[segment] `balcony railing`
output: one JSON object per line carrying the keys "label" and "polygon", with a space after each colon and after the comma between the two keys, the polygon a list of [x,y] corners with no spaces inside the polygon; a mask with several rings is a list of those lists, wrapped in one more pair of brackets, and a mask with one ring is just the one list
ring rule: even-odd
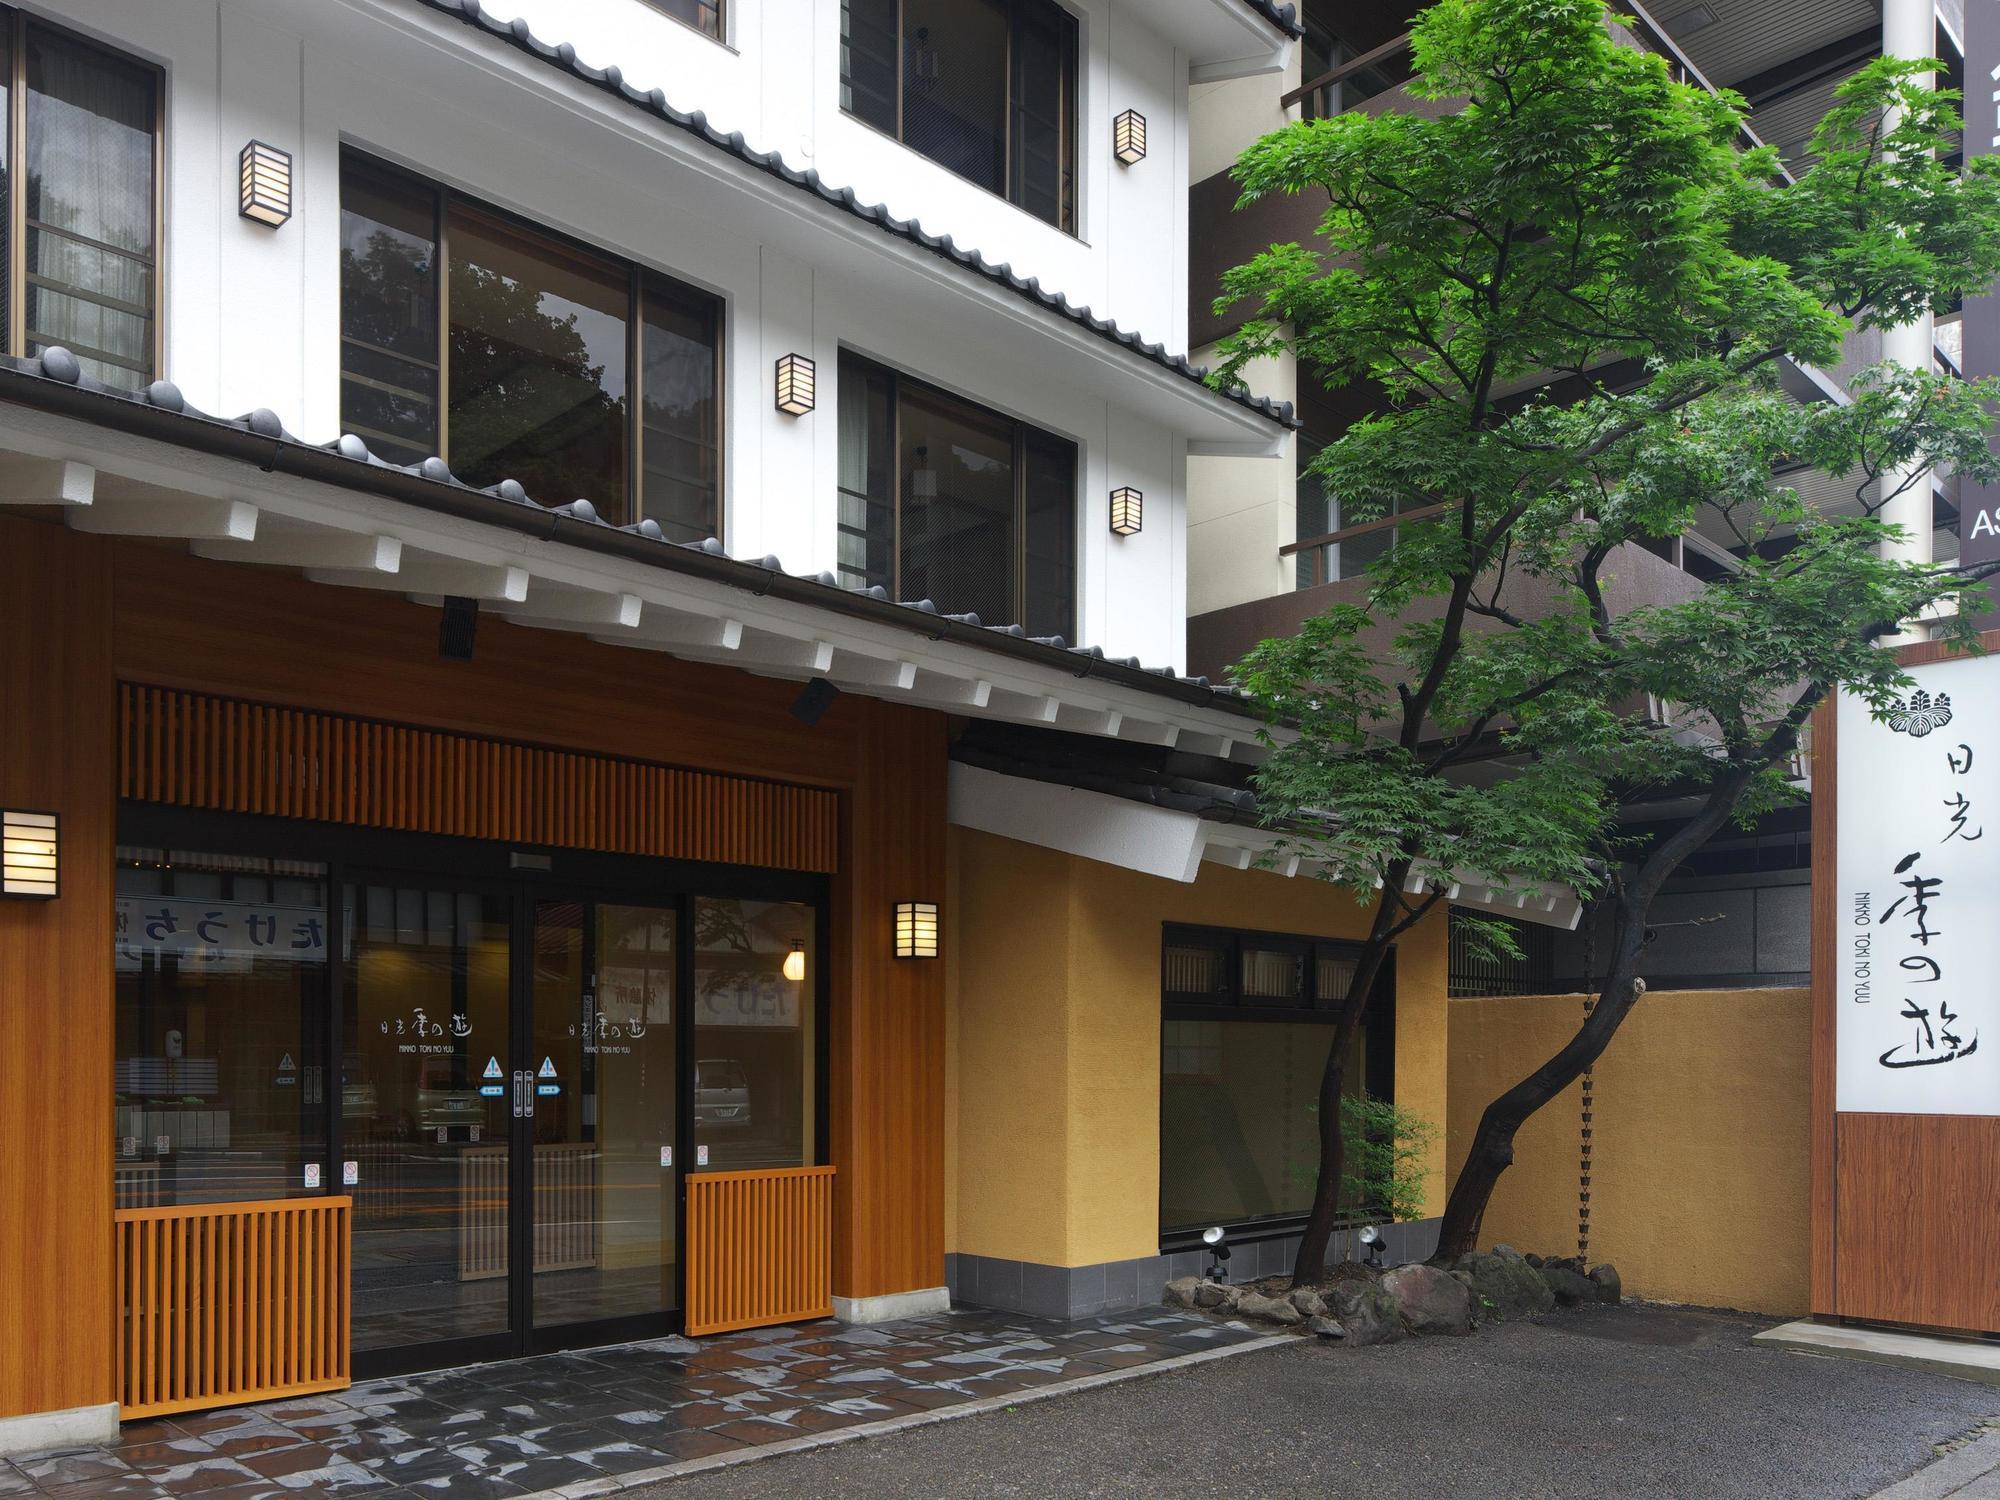
{"label": "balcony railing", "polygon": [[[1410,75],[1411,33],[1406,33],[1339,64],[1284,95],[1281,102],[1284,109],[1299,108],[1303,119],[1327,118],[1360,107],[1365,101],[1404,87]],[[1638,0],[1621,0],[1620,9],[1631,17],[1632,26],[1615,28],[1631,36],[1641,48],[1666,58],[1673,79],[1715,93],[1719,91]],[[1746,147],[1757,148],[1764,144],[1746,122],[1739,133]]]}

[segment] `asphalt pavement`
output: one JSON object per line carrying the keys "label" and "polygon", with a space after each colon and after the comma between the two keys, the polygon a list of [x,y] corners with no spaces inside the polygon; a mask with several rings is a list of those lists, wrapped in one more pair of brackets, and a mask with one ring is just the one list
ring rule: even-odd
{"label": "asphalt pavement", "polygon": [[1768,1323],[1729,1315],[1631,1307],[1556,1314],[1543,1322],[1489,1327],[1467,1339],[1430,1339],[1355,1351],[1304,1341],[1151,1378],[662,1483],[633,1493],[659,1500],[832,1500],[844,1497],[1196,1497],[1201,1500],[1310,1495],[1359,1500],[1860,1500],[1914,1473],[2000,1411],[2000,1389],[1944,1376],[1758,1348],[1748,1340]]}

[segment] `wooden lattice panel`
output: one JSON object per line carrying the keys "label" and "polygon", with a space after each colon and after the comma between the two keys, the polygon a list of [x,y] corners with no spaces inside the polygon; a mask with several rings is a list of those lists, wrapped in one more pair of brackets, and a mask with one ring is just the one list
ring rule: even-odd
{"label": "wooden lattice panel", "polygon": [[686,1331],[693,1336],[832,1315],[832,1206],[835,1169],[831,1166],[692,1174],[686,1178]]}
{"label": "wooden lattice panel", "polygon": [[134,684],[121,684],[121,796],[142,801],[516,843],[829,873],[837,867],[838,798],[828,791]]}
{"label": "wooden lattice panel", "polygon": [[115,1215],[119,1403],[123,1420],[340,1388],[350,1383],[351,1200],[344,1196],[120,1210]]}

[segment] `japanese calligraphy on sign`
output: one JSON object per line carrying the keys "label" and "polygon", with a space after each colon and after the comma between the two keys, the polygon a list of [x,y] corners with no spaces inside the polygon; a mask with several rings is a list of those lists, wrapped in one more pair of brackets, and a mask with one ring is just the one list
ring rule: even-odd
{"label": "japanese calligraphy on sign", "polygon": [[2000,996],[1991,979],[2000,969],[2000,926],[1989,915],[2000,867],[2000,658],[1930,663],[1911,669],[1917,684],[1882,721],[1847,693],[1838,701],[1838,836],[1835,909],[1836,1109],[1845,1112],[2000,1115]]}
{"label": "japanese calligraphy on sign", "polygon": [[207,972],[248,972],[252,962],[324,963],[327,958],[327,918],[323,908],[168,896],[119,896],[113,912],[115,961],[118,972],[138,972],[148,958],[157,960],[171,954],[184,966],[200,965]]}

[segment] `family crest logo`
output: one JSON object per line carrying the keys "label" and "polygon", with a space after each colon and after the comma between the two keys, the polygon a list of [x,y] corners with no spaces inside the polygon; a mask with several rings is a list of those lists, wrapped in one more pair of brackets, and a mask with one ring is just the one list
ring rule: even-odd
{"label": "family crest logo", "polygon": [[1911,694],[1907,702],[1897,702],[1892,705],[1887,722],[1892,731],[1909,734],[1912,738],[1921,738],[1949,723],[1952,718],[1949,694],[1940,693],[1933,697],[1921,688]]}

